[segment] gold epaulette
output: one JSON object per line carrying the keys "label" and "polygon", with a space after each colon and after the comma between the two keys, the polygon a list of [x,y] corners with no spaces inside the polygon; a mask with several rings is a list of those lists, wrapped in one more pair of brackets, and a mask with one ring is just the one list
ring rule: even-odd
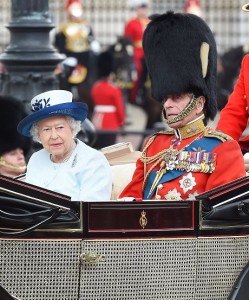
{"label": "gold epaulette", "polygon": [[215,130],[211,128],[206,128],[204,132],[204,137],[216,138],[223,142],[230,140],[234,139],[230,136],[220,131]]}
{"label": "gold epaulette", "polygon": [[153,140],[159,135],[173,135],[174,133],[174,131],[172,130],[161,130],[163,131],[159,131],[151,135],[149,139],[150,140],[152,139]]}
{"label": "gold epaulette", "polygon": [[[169,135],[173,135],[174,133],[173,129],[172,131],[170,130],[161,130],[163,131],[159,131],[154,133],[150,136],[148,138],[146,142],[146,145],[150,145],[158,135],[162,134]],[[145,147],[143,151],[147,150],[147,147]]]}
{"label": "gold epaulette", "polygon": [[148,138],[145,145],[148,146],[144,148],[143,151],[145,153],[149,145],[151,145],[151,144],[157,136],[162,134],[163,135],[173,135],[174,133],[174,131],[161,131],[157,132],[153,134],[149,137]]}
{"label": "gold epaulette", "polygon": [[174,133],[174,131],[172,130],[162,130],[164,131],[160,131],[154,134],[156,135],[160,134],[167,135],[173,135]]}

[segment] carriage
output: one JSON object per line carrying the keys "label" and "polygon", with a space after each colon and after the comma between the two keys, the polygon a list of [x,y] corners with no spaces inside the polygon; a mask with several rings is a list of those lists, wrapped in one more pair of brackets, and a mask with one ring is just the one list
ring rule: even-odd
{"label": "carriage", "polygon": [[71,202],[63,195],[33,186],[22,181],[0,176],[1,212],[0,210],[1,285],[11,294],[23,300],[36,299],[73,299],[198,299],[234,299],[238,300],[247,299],[249,291],[247,282],[248,274],[249,235],[248,216],[249,210],[247,197],[248,193],[248,177],[242,178],[198,196],[196,200],[188,201],[133,201]]}

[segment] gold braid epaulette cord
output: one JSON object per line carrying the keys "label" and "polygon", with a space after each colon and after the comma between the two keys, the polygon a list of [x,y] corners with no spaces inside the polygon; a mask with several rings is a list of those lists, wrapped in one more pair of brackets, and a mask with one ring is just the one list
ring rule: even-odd
{"label": "gold braid epaulette cord", "polygon": [[[172,145],[168,148],[164,149],[151,157],[147,157],[146,153],[148,148],[153,142],[158,135],[162,134],[171,135],[175,132],[169,131],[161,132],[157,133],[150,137],[143,150],[141,156],[141,160],[144,164],[144,173],[143,190],[148,178],[148,177],[152,171],[155,167],[155,166],[160,165],[160,168],[157,173],[158,175],[155,179],[155,184],[153,182],[153,189],[157,182],[159,182],[160,178],[166,173],[166,169],[171,170],[175,169],[182,170],[197,172],[208,173],[212,173],[215,168],[215,155],[212,157],[205,156],[205,161],[204,156],[196,158],[196,162],[191,165],[186,160],[185,155],[188,154],[184,149],[186,148],[195,141],[204,137],[211,138],[215,138],[223,142],[231,140],[231,137],[221,132],[212,129],[207,126],[195,139],[191,141],[189,145],[185,146],[181,149],[173,149]],[[146,169],[147,164],[153,164],[147,172]],[[179,159],[179,163],[176,163],[176,159],[178,162],[178,158]],[[180,164],[181,160],[183,164]],[[200,150],[197,151],[200,152]]]}
{"label": "gold braid epaulette cord", "polygon": [[[146,156],[146,152],[149,147],[153,142],[154,140],[159,134],[172,135],[174,134],[174,131],[161,131],[157,133],[156,133],[150,137],[143,150],[141,155],[140,159],[144,164],[144,179],[142,189],[143,189],[149,175],[154,168],[154,167],[160,163],[164,160],[164,155],[168,152],[168,148],[165,149],[159,152],[153,156],[149,157]],[[154,162],[150,169],[146,172],[146,165],[153,162]]]}
{"label": "gold braid epaulette cord", "polygon": [[165,119],[165,121],[168,125],[169,124],[175,123],[184,119],[185,117],[189,115],[192,110],[197,106],[198,97],[195,97],[194,94],[193,94],[189,102],[185,108],[174,118],[170,119]]}
{"label": "gold braid epaulette cord", "polygon": [[206,128],[206,130],[204,132],[204,137],[216,138],[223,142],[230,140],[232,140],[234,139],[230,136],[220,131],[215,130],[211,128]]}

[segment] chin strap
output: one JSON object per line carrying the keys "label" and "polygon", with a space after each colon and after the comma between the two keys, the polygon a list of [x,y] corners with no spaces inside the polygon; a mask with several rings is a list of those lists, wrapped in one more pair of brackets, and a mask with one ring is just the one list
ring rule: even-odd
{"label": "chin strap", "polygon": [[17,170],[24,171],[26,170],[26,165],[24,166],[19,166],[19,165],[6,162],[1,156],[0,159],[0,166],[4,166],[9,168]]}
{"label": "chin strap", "polygon": [[191,113],[192,110],[197,106],[197,102],[198,98],[196,98],[194,94],[193,94],[187,106],[175,117],[171,119],[167,119],[165,114],[165,110],[163,108],[162,116],[163,114],[163,121],[167,124],[172,124],[182,120]]}

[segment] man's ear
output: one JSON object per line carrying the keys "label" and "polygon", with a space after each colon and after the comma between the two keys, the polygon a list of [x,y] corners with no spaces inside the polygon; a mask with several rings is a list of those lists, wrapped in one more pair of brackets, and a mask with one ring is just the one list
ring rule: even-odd
{"label": "man's ear", "polygon": [[199,113],[203,111],[204,110],[205,102],[206,100],[204,96],[200,96],[198,97],[197,106],[197,112]]}

